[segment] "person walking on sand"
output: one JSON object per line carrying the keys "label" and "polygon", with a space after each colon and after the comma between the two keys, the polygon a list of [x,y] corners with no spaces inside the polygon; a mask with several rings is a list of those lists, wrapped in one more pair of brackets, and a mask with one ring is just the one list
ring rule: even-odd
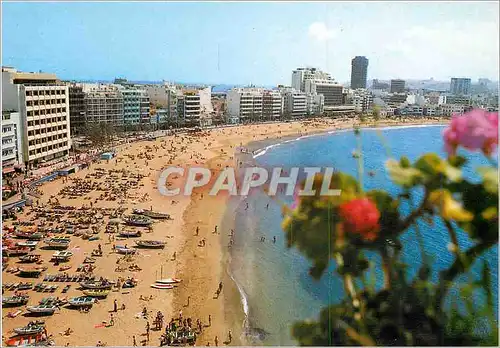
{"label": "person walking on sand", "polygon": [[217,234],[217,231],[218,227],[219,226],[215,225],[214,232],[212,233]]}
{"label": "person walking on sand", "polygon": [[197,225],[196,230],[196,236],[200,235],[199,234],[199,228]]}
{"label": "person walking on sand", "polygon": [[133,346],[137,346],[135,334],[133,337]]}
{"label": "person walking on sand", "polygon": [[209,313],[208,320],[209,326],[211,326],[211,316]]}
{"label": "person walking on sand", "polygon": [[228,336],[228,343],[231,343],[232,339],[231,329],[230,331],[229,329]]}
{"label": "person walking on sand", "polygon": [[215,346],[218,346],[218,338],[216,335],[214,340]]}
{"label": "person walking on sand", "polygon": [[117,312],[118,307],[116,298],[113,303],[113,311],[116,312]]}

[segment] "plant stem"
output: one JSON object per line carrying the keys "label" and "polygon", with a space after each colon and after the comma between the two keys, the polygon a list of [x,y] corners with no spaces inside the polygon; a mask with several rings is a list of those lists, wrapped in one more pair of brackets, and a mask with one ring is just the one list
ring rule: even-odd
{"label": "plant stem", "polygon": [[[429,266],[427,255],[425,251],[425,247],[423,237],[420,231],[418,224],[415,224],[415,233],[421,254],[422,262],[424,265]],[[409,203],[412,210],[414,209],[414,203],[411,195],[409,192]],[[425,199],[424,197],[424,201],[425,203]]]}
{"label": "plant stem", "polygon": [[362,142],[361,135],[360,131],[357,135],[358,155],[359,155],[357,159],[358,165],[358,179],[360,187],[362,192],[364,191],[363,180],[363,163],[364,159],[362,151]]}
{"label": "plant stem", "polygon": [[404,231],[414,223],[418,217],[420,217],[425,210],[426,208],[427,201],[429,194],[428,190],[425,190],[424,198],[423,199],[419,207],[415,210],[400,224],[399,229],[398,227],[399,232],[403,232]]}
{"label": "plant stem", "polygon": [[382,268],[384,275],[384,289],[389,290],[391,287],[392,276],[391,271],[390,260],[388,256],[384,250],[381,251],[382,263]]}

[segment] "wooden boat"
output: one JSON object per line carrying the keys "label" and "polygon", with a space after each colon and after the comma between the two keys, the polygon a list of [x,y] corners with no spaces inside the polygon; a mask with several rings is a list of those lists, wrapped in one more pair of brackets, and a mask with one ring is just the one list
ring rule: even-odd
{"label": "wooden boat", "polygon": [[174,287],[173,285],[169,284],[151,284],[151,288],[160,289],[173,289]]}
{"label": "wooden boat", "polygon": [[45,346],[54,345],[53,341],[49,340],[44,331],[43,333],[39,333],[26,335],[21,335],[15,336],[10,338],[5,341],[5,345],[8,347],[18,347],[41,346]]}
{"label": "wooden boat", "polygon": [[2,298],[2,302],[3,306],[7,307],[7,306],[11,307],[24,305],[28,302],[29,298],[30,297],[26,295],[23,295],[19,296],[14,296],[4,297]]}
{"label": "wooden boat", "polygon": [[26,308],[29,313],[40,314],[50,315],[54,314],[55,310],[59,307],[53,304],[42,304],[44,305],[28,306]]}
{"label": "wooden boat", "polygon": [[68,300],[66,299],[59,299],[58,297],[50,296],[51,297],[43,298],[43,299],[39,301],[39,305],[54,305],[59,307],[64,305],[68,303]]}
{"label": "wooden boat", "polygon": [[140,241],[135,241],[138,247],[147,248],[164,248],[166,243],[162,241],[150,240],[138,240]]}
{"label": "wooden boat", "polygon": [[70,242],[70,238],[60,237],[56,237],[52,238],[45,240],[45,243],[48,244],[49,247],[57,249],[67,249],[69,246]]}
{"label": "wooden boat", "polygon": [[135,231],[121,231],[119,234],[119,236],[124,237],[140,237],[142,235],[141,231],[137,231],[139,230]]}
{"label": "wooden boat", "polygon": [[131,215],[124,218],[125,223],[129,225],[138,226],[150,226],[148,225],[152,224],[152,220],[149,217],[135,214],[136,215]]}
{"label": "wooden boat", "polygon": [[143,215],[153,219],[171,219],[171,217],[169,214],[165,213],[155,212],[151,210],[139,209],[134,209],[133,212],[134,214]]}
{"label": "wooden boat", "polygon": [[133,254],[137,251],[134,249],[123,246],[116,246],[115,249],[118,253],[123,254]]}
{"label": "wooden boat", "polygon": [[34,263],[39,261],[41,257],[41,255],[39,254],[30,254],[26,255],[19,257],[19,260],[24,263]]}
{"label": "wooden boat", "polygon": [[165,279],[157,280],[156,283],[163,284],[176,284],[181,282],[183,280],[176,278],[167,278]]}
{"label": "wooden boat", "polygon": [[38,268],[26,269],[19,269],[19,274],[17,274],[21,277],[39,277],[42,272],[46,270],[46,268],[44,267],[36,267]]}
{"label": "wooden boat", "polygon": [[17,241],[16,246],[20,247],[24,247],[35,248],[37,246],[38,242],[36,241],[26,241],[22,242],[18,242]]}
{"label": "wooden boat", "polygon": [[27,247],[10,247],[12,248],[7,248],[2,250],[3,254],[9,257],[12,257],[26,255],[31,251],[31,248]]}
{"label": "wooden boat", "polygon": [[69,300],[69,304],[72,306],[77,307],[88,306],[92,306],[95,302],[96,301],[93,297],[87,296],[83,296],[79,297],[76,297]]}
{"label": "wooden boat", "polygon": [[110,292],[110,290],[108,289],[86,289],[88,290],[83,290],[83,293],[88,296],[93,297],[103,298],[107,297]]}
{"label": "wooden boat", "polygon": [[42,233],[38,232],[19,231],[17,231],[13,234],[18,238],[33,240],[39,240],[43,239],[44,235]]}
{"label": "wooden boat", "polygon": [[89,282],[84,282],[80,283],[80,286],[85,289],[111,289],[113,285],[113,284],[107,281],[87,281]]}
{"label": "wooden boat", "polygon": [[64,262],[69,260],[73,254],[71,251],[57,251],[52,255],[52,259],[55,260]]}
{"label": "wooden boat", "polygon": [[27,326],[15,328],[14,329],[13,331],[17,334],[22,335],[26,335],[39,333],[43,332],[45,328],[45,324],[44,321],[36,321],[32,322],[29,322]]}

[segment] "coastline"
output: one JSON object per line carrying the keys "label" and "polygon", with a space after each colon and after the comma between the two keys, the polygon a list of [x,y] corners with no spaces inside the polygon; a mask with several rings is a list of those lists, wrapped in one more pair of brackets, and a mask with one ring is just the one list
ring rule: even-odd
{"label": "coastline", "polygon": [[[229,231],[233,228],[236,204],[227,201],[227,197],[202,195],[203,191],[197,189],[191,197],[179,196],[168,198],[161,195],[157,189],[157,180],[162,169],[169,165],[179,165],[185,167],[192,165],[211,167],[213,175],[227,165],[236,165],[242,157],[234,151],[240,146],[247,147],[250,151],[248,161],[254,161],[252,152],[262,147],[308,135],[325,133],[351,128],[359,123],[352,120],[328,120],[252,125],[211,129],[200,136],[185,134],[162,137],[152,141],[143,141],[119,146],[117,160],[101,161],[89,168],[71,175],[72,179],[83,178],[97,167],[109,170],[132,170],[145,175],[139,188],[132,190],[136,198],[121,204],[111,201],[100,201],[97,192],[89,194],[100,208],[116,208],[120,205],[130,211],[134,208],[148,209],[152,206],[155,211],[167,212],[173,216],[173,220],[154,224],[152,232],[147,234],[147,239],[166,239],[168,243],[164,251],[140,251],[135,261],[143,271],[115,274],[116,254],[112,252],[112,243],[106,242],[107,236],[101,231],[101,242],[91,242],[73,238],[75,254],[69,264],[76,269],[98,244],[102,242],[105,254],[102,260],[96,263],[96,275],[109,277],[132,276],[139,279],[139,285],[130,291],[113,292],[103,301],[86,314],[64,309],[56,315],[47,318],[47,330],[54,335],[57,345],[94,345],[99,340],[111,345],[131,346],[133,334],[141,341],[146,322],[134,316],[145,306],[154,313],[160,309],[168,322],[182,311],[183,317],[199,318],[207,326],[209,314],[212,320],[199,337],[197,345],[214,345],[214,337],[218,337],[219,344],[224,344],[231,329],[233,339],[230,345],[245,345],[243,326],[245,318],[240,291],[230,272],[231,257],[227,247]],[[39,203],[46,206],[49,198],[68,185],[59,178],[40,186],[42,193]],[[178,288],[170,290],[154,290],[149,287],[158,277],[171,277],[184,279]],[[114,299],[127,305],[127,310],[117,314],[114,327],[102,329],[98,324],[108,320],[110,308]],[[28,318],[19,317],[3,320],[3,336],[14,328],[25,325]],[[378,122],[377,126],[444,124],[435,120],[423,119],[416,122]],[[73,200],[60,197],[61,205],[88,205],[89,201],[83,197]],[[144,154],[150,152],[155,158],[146,162],[146,166],[126,156]],[[68,323],[74,331],[70,336],[61,335],[61,322]],[[30,292],[30,304],[50,295],[43,293]],[[20,281],[14,274],[2,272],[3,282]],[[147,345],[157,345],[160,333],[155,331]],[[223,290],[218,299],[213,298],[219,282],[223,282]],[[36,249],[47,261],[52,252]],[[57,273],[58,267],[48,265],[47,274]],[[67,297],[80,296],[73,285]],[[139,296],[153,296],[152,300],[145,302],[139,299]],[[206,247],[197,246],[202,238],[206,238]],[[142,201],[137,197],[148,194],[147,200]],[[2,312],[4,318],[11,309],[5,308]],[[196,227],[200,228],[199,236],[195,236]],[[217,224],[218,234],[212,233]],[[179,181],[169,180],[174,184]],[[62,296],[58,293],[52,296]]]}

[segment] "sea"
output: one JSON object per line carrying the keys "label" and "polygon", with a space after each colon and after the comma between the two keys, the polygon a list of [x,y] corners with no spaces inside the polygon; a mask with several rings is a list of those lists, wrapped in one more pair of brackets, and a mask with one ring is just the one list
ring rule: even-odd
{"label": "sea", "polygon": [[[229,271],[239,290],[242,306],[245,313],[244,332],[246,343],[254,345],[297,345],[291,334],[291,327],[297,321],[317,318],[322,308],[330,304],[338,303],[344,296],[342,282],[335,274],[335,263],[331,262],[330,266],[320,280],[313,280],[309,275],[310,261],[294,248],[287,248],[284,233],[281,227],[283,204],[291,204],[291,197],[280,196],[272,199],[262,191],[257,191],[245,198],[237,197],[233,198],[234,243],[230,249]],[[433,152],[445,157],[442,138],[443,126],[405,126],[361,130],[361,139],[364,170],[363,183],[365,191],[376,188],[384,189],[395,196],[400,189],[391,182],[385,168],[385,162],[390,157],[398,159],[406,155],[412,162],[424,153]],[[253,152],[252,161],[259,166],[268,167],[329,167],[357,176],[357,159],[353,157],[353,151],[357,150],[357,140],[352,130],[341,130],[315,135],[304,136],[264,145]],[[442,222],[437,220],[432,224],[421,221],[418,226],[424,238],[425,250],[433,266],[432,279],[437,280],[437,272],[449,266],[454,260],[447,248],[450,240]],[[460,281],[467,282],[479,277],[484,259],[488,265],[491,273],[496,317],[498,317],[498,246],[486,251],[481,258]],[[407,230],[400,238],[403,243],[402,259],[408,266],[408,277],[413,277],[422,262],[414,228]],[[481,153],[460,152],[470,160],[465,168],[465,176],[473,180],[479,180],[473,169],[490,163]],[[474,244],[465,232],[459,231],[459,246],[464,249]],[[459,297],[455,288],[451,290],[447,300],[448,305]],[[378,278],[377,285],[381,287],[381,276],[380,271],[374,275]],[[376,263],[380,262],[374,254],[367,256]],[[476,294],[476,301],[481,302],[484,297]],[[402,207],[404,215],[408,213],[408,207]],[[414,192],[417,198],[422,196],[422,192]]]}

